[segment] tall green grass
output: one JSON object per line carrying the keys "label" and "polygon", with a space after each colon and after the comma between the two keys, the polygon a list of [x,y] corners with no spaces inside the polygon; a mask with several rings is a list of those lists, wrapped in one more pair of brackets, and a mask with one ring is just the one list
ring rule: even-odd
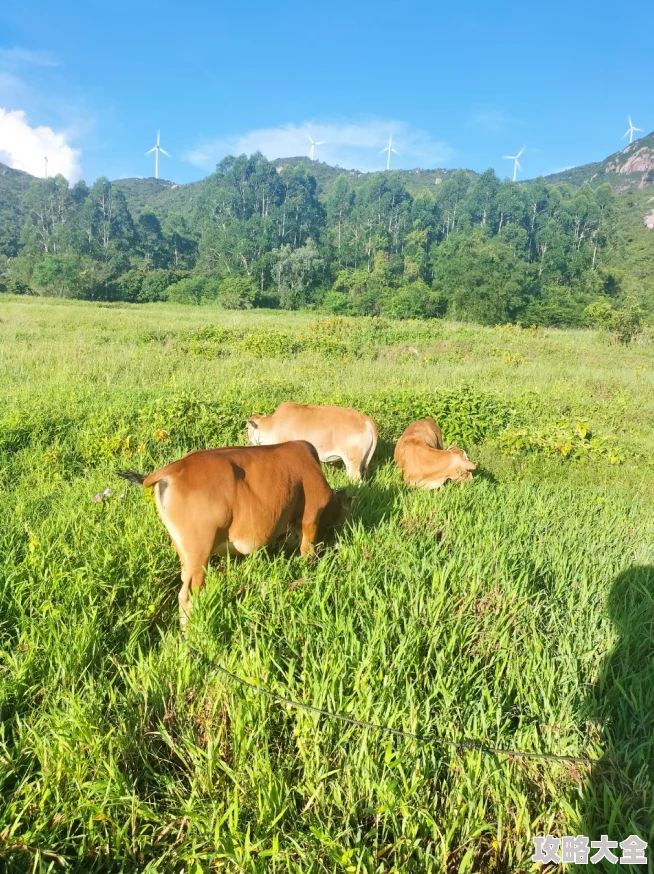
{"label": "tall green grass", "polygon": [[[0,673],[0,863],[8,871],[117,871],[436,872],[531,871],[532,835],[548,833],[654,837],[654,537],[652,345],[649,335],[625,350],[594,333],[474,328],[443,323],[391,325],[367,320],[317,324],[312,315],[236,314],[164,306],[110,307],[6,298],[0,303]],[[267,411],[283,398],[355,403],[378,418],[382,439],[371,479],[359,488],[353,521],[315,563],[273,552],[213,564],[184,639],[177,615],[178,561],[149,495],[118,480],[115,469],[127,465],[146,470],[199,446],[243,441],[247,413]],[[413,417],[432,413],[480,465],[474,482],[429,493],[408,490],[392,463],[392,442]],[[435,737],[434,744],[421,745],[285,707],[225,678],[217,664],[284,696],[351,716]],[[474,751],[456,752],[437,741],[473,738],[494,745],[597,758],[594,768],[489,757]],[[342,469],[325,468],[333,485],[347,485]]]}

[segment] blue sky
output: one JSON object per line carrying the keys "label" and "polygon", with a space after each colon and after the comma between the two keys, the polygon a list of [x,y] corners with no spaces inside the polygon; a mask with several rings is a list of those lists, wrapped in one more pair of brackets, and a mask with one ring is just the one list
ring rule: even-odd
{"label": "blue sky", "polygon": [[523,145],[522,179],[603,158],[626,145],[627,114],[647,133],[654,129],[654,65],[652,61],[654,10],[652,0],[532,3],[471,1],[449,4],[419,0],[359,2],[163,2],[6,0],[0,6],[0,160],[41,175],[46,153],[51,174],[59,170],[74,178],[153,176],[153,158],[144,156],[161,128],[161,144],[173,157],[161,159],[160,176],[181,183],[206,176],[225,153],[260,150],[270,158],[309,152],[306,131],[327,143],[316,151],[319,159],[362,170],[383,169],[386,157],[377,153],[394,134],[393,167],[495,168],[500,176],[509,175],[513,166],[501,156],[515,154]]}

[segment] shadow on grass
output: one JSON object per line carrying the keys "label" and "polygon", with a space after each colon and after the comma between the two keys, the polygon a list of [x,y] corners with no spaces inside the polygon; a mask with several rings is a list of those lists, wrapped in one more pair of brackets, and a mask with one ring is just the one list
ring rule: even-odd
{"label": "shadow on grass", "polygon": [[478,464],[476,469],[473,473],[473,480],[478,479],[489,483],[494,485],[498,483],[498,479],[494,473],[488,469],[483,467]]}
{"label": "shadow on grass", "polygon": [[360,483],[356,492],[357,501],[354,506],[351,522],[356,523],[360,521],[366,530],[373,530],[390,518],[397,506],[399,496],[405,491],[402,487],[392,483],[382,485],[373,478]]}
{"label": "shadow on grass", "polygon": [[370,464],[369,471],[369,475],[384,464],[393,459],[396,442],[380,437],[379,437],[376,449]]}
{"label": "shadow on grass", "polygon": [[[621,841],[634,834],[649,843],[649,868],[651,872],[654,831],[654,567],[647,565],[634,565],[615,578],[609,597],[608,606],[610,616],[620,637],[615,646],[605,659],[597,682],[587,703],[589,717],[601,724],[604,757],[592,770],[583,793],[583,833],[596,841],[605,833],[612,841]],[[616,865],[603,861],[593,866],[596,871],[616,871]],[[612,851],[620,858],[622,852],[619,847]]]}

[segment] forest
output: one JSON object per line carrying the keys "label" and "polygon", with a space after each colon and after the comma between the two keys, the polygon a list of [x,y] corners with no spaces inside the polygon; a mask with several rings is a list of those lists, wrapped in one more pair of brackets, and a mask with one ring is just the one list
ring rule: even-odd
{"label": "forest", "polygon": [[489,324],[509,323],[581,326],[619,318],[619,313],[639,311],[639,304],[624,286],[615,258],[616,198],[610,185],[573,187],[536,180],[528,184],[500,181],[492,169],[476,176],[461,169],[449,174],[430,190],[413,197],[395,172],[374,174],[356,186],[345,172],[324,193],[306,166],[289,165],[280,167],[259,154],[225,158],[204,182],[191,210],[160,215],[148,209],[132,214],[123,190],[103,177],[90,187],[81,181],[71,187],[63,177],[33,180],[22,196],[23,224],[18,241],[4,241],[0,270],[1,291],[105,301],[150,302],[164,300],[194,304],[209,302],[231,309],[266,307],[294,310],[310,308],[337,314],[380,315],[396,318],[447,318]]}

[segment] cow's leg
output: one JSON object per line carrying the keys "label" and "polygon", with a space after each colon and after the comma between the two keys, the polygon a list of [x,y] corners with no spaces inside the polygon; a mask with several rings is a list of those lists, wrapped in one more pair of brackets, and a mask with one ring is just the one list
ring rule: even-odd
{"label": "cow's leg", "polygon": [[343,460],[345,464],[347,474],[349,479],[355,481],[361,481],[363,476],[363,458],[361,453],[355,450],[348,450]]}
{"label": "cow's leg", "polygon": [[322,514],[328,505],[331,498],[331,493],[324,498],[322,505],[320,500],[315,503],[305,505],[301,525],[302,538],[300,547],[300,551],[302,556],[312,555],[319,532],[319,525]]}
{"label": "cow's leg", "polygon": [[181,629],[185,630],[192,608],[191,595],[196,593],[203,587],[205,578],[205,570],[213,550],[213,538],[207,540],[203,545],[195,544],[192,549],[180,549],[180,555],[182,566],[182,586],[178,596],[180,621]]}
{"label": "cow's leg", "polygon": [[304,518],[302,522],[302,538],[300,548],[301,555],[305,556],[313,553],[318,530],[318,516],[316,514],[311,518]]}
{"label": "cow's leg", "polygon": [[190,597],[191,592],[195,592],[204,585],[205,570],[203,566],[199,566],[190,570],[184,570],[182,574],[182,587],[178,595],[180,623],[182,630],[186,629],[188,619],[192,611],[192,603]]}

